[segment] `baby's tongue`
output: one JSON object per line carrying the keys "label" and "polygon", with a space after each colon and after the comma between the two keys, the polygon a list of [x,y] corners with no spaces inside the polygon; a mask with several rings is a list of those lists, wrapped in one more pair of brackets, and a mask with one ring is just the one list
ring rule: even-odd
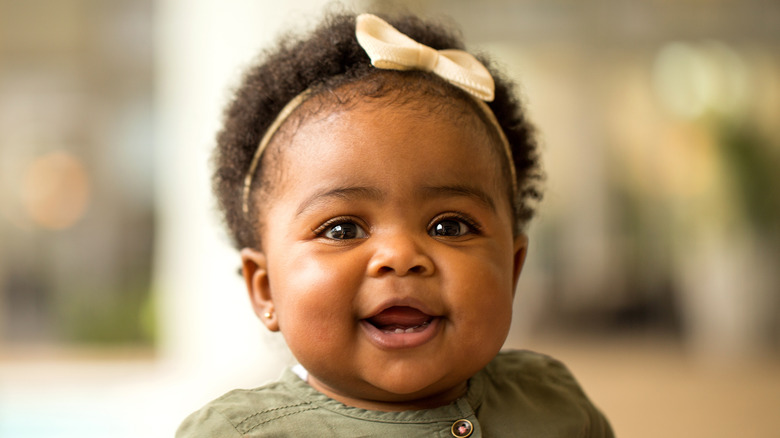
{"label": "baby's tongue", "polygon": [[420,326],[430,320],[431,316],[411,307],[403,307],[397,306],[388,308],[377,315],[367,320],[372,324],[378,328],[388,330],[399,328],[403,329]]}

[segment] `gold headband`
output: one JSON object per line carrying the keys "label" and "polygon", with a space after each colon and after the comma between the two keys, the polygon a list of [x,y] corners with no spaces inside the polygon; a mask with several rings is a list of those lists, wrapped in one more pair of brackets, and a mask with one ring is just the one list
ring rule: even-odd
{"label": "gold headband", "polygon": [[[368,55],[373,66],[380,69],[403,70],[420,70],[434,73],[472,96],[495,129],[499,136],[509,163],[513,193],[517,192],[515,168],[509,143],[494,114],[485,101],[492,101],[494,97],[494,81],[486,67],[470,54],[460,50],[437,50],[419,43],[405,35],[380,18],[370,14],[362,14],[357,17],[356,28],[356,37],[358,42]],[[311,96],[313,90],[307,89],[287,103],[266,131],[257,147],[244,181],[242,204],[244,214],[249,214],[249,199],[252,180],[263,153],[280,127],[297,108]]]}

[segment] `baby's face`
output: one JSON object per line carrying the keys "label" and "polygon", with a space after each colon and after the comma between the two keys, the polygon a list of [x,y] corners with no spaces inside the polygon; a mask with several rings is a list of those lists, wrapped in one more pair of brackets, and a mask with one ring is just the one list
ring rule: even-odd
{"label": "baby's face", "polygon": [[446,404],[465,393],[467,379],[487,364],[500,350],[510,326],[514,287],[525,255],[525,236],[514,237],[511,211],[498,170],[497,155],[491,151],[483,129],[475,129],[475,121],[453,120],[410,106],[379,105],[362,102],[349,110],[305,121],[285,147],[282,179],[274,192],[262,232],[263,252],[242,251],[245,266],[258,265],[248,271],[250,293],[259,316],[272,311],[271,319],[261,317],[272,330],[280,329],[295,358],[310,372],[310,385],[347,405],[380,410],[405,410]]}

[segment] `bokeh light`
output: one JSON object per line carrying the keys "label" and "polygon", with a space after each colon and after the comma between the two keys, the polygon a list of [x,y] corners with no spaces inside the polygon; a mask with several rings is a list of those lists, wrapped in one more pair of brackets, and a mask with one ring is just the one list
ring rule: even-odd
{"label": "bokeh light", "polygon": [[683,118],[695,118],[711,112],[727,116],[737,116],[746,109],[750,96],[750,78],[746,67],[740,55],[723,43],[709,40],[695,43],[678,41],[668,43],[661,48],[655,58],[653,70],[653,80],[656,93],[670,113]]}
{"label": "bokeh light", "polygon": [[83,163],[73,156],[65,152],[60,151],[50,153],[36,158],[27,168],[20,189],[22,201],[29,216],[39,226],[50,229],[64,229],[72,226],[82,218],[89,204],[91,191],[90,180]]}

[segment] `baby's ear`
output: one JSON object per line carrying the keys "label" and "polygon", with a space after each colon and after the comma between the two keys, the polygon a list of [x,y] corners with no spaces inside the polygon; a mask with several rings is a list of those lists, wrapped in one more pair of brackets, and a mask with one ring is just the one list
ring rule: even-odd
{"label": "baby's ear", "polygon": [[517,284],[526,258],[528,246],[528,239],[527,235],[523,233],[519,233],[515,238],[514,245],[514,258],[513,281],[513,290],[516,290]]}
{"label": "baby's ear", "polygon": [[264,253],[254,249],[248,248],[243,248],[240,253],[242,261],[242,271],[245,281],[251,304],[255,313],[270,331],[279,331],[279,326],[270,289],[267,267],[267,260]]}

